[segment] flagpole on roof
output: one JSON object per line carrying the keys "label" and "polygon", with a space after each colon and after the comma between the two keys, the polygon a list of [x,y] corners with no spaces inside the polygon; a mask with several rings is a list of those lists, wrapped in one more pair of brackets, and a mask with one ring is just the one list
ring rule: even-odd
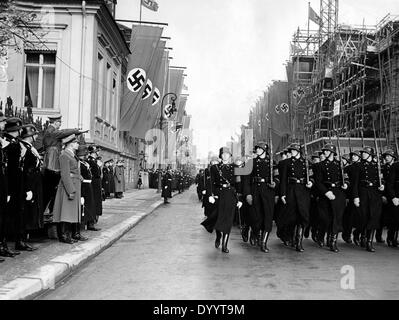
{"label": "flagpole on roof", "polygon": [[308,30],[308,35],[307,35],[308,37],[307,42],[308,40],[307,45],[307,55],[309,55],[309,46],[310,40],[309,42],[310,30],[310,20],[309,16],[310,8],[310,2],[308,2],[308,26],[307,24],[308,29],[307,32]]}
{"label": "flagpole on roof", "polygon": [[140,19],[139,20],[141,25],[142,17],[142,0],[139,0],[140,6]]}

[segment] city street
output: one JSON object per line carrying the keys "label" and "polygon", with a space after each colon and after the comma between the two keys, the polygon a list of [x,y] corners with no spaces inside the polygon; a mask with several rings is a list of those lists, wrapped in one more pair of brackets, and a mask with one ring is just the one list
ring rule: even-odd
{"label": "city street", "polygon": [[[203,218],[203,212],[193,186],[190,190],[171,199],[169,204],[164,204],[143,220],[112,246],[76,271],[68,278],[63,280],[57,288],[38,298],[47,300],[94,299],[142,299],[151,300],[162,299],[335,299],[397,299],[399,295],[399,250],[376,244],[376,253],[369,253],[352,245],[347,245],[339,238],[340,253],[336,254],[325,249],[320,249],[309,239],[304,241],[305,253],[298,253],[290,248],[286,248],[275,235],[275,226],[269,244],[270,253],[266,254],[242,241],[238,229],[234,227],[229,243],[230,254],[225,254],[214,247],[214,234],[210,235],[200,224]],[[355,289],[342,289],[341,280],[353,266]]]}

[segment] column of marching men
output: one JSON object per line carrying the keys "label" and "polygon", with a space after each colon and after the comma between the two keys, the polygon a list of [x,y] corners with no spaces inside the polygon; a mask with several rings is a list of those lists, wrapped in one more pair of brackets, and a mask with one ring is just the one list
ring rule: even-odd
{"label": "column of marching men", "polygon": [[[102,230],[95,226],[102,214],[102,201],[114,193],[116,198],[122,198],[125,190],[124,173],[124,160],[118,160],[114,170],[112,158],[103,164],[98,146],[85,144],[81,135],[87,131],[75,129],[61,129],[61,115],[49,116],[49,124],[44,133],[42,142],[43,147],[40,153],[34,146],[39,133],[36,127],[31,124],[23,125],[21,119],[13,117],[9,118],[0,115],[0,228],[0,262],[4,262],[4,257],[15,257],[22,251],[33,251],[37,249],[30,242],[30,235],[45,235],[49,238],[58,240],[64,243],[71,244],[89,239],[81,234],[82,229],[97,231]],[[14,246],[8,246],[13,242]]]}
{"label": "column of marching men", "polygon": [[[229,149],[224,147],[219,150],[219,157],[211,158],[208,167],[200,172],[196,177],[197,191],[206,217],[201,224],[210,233],[216,232],[215,248],[222,246],[222,252],[229,253],[228,242],[231,229],[235,224],[239,226],[243,241],[254,247],[259,247],[262,252],[269,252],[268,241],[274,222],[277,236],[287,248],[292,248],[299,252],[305,251],[302,239],[310,237],[320,247],[326,247],[333,252],[339,252],[338,243],[339,234],[346,243],[356,245],[370,252],[375,252],[373,242],[384,243],[393,248],[398,248],[399,212],[399,163],[393,150],[388,149],[380,155],[376,154],[374,148],[368,147],[340,156],[335,144],[327,143],[320,151],[314,152],[307,160],[300,144],[294,143],[278,153],[279,159],[278,163],[273,160],[269,152],[269,146],[261,141],[255,145],[253,158],[244,162],[241,157],[233,158]],[[379,176],[378,155],[383,163]],[[383,239],[383,228],[387,228],[387,238]]]}

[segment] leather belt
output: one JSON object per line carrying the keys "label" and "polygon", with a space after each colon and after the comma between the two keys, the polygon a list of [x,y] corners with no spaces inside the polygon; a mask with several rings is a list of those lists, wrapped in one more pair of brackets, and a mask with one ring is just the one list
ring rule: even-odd
{"label": "leather belt", "polygon": [[341,182],[338,181],[336,182],[325,181],[324,183],[323,181],[324,184],[332,188],[339,187],[341,186]]}
{"label": "leather belt", "polygon": [[302,184],[306,183],[306,179],[303,178],[299,179],[293,177],[289,177],[289,183],[292,184]]}
{"label": "leather belt", "polygon": [[366,180],[362,180],[360,181],[362,186],[365,187],[377,187],[377,183],[374,183],[370,181]]}
{"label": "leather belt", "polygon": [[266,179],[259,177],[253,177],[252,180],[254,183],[265,183],[267,182]]}

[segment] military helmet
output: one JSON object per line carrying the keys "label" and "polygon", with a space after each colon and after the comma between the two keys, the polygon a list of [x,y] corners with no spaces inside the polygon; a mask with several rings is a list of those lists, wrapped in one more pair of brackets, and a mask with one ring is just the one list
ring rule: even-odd
{"label": "military helmet", "polygon": [[263,141],[259,141],[255,144],[254,149],[255,152],[257,148],[260,148],[264,150],[265,151],[269,150],[267,149],[269,148],[267,143]]}
{"label": "military helmet", "polygon": [[299,144],[297,143],[293,143],[287,147],[288,152],[292,151],[290,150],[295,150],[299,152],[301,151],[301,148]]}
{"label": "military helmet", "polygon": [[210,162],[216,161],[219,162],[219,158],[217,156],[213,156],[210,158]]}
{"label": "military helmet", "polygon": [[360,150],[352,150],[349,154],[351,158],[354,154],[355,155],[359,157],[360,157]]}
{"label": "military helmet", "polygon": [[396,156],[393,150],[391,149],[387,149],[386,151],[382,153],[382,157],[384,157],[388,155],[389,155],[394,158],[396,158]]}
{"label": "military helmet", "polygon": [[336,146],[330,143],[326,144],[321,150],[323,151],[328,150],[326,151],[331,151],[332,153],[337,154]]}
{"label": "military helmet", "polygon": [[364,153],[366,153],[372,156],[374,156],[374,149],[372,147],[366,146],[359,152]]}
{"label": "military helmet", "polygon": [[221,158],[223,153],[229,153],[231,157],[232,155],[232,154],[229,148],[225,147],[221,147],[219,150],[219,158]]}
{"label": "military helmet", "polygon": [[342,155],[342,158],[346,160],[348,163],[350,160],[350,155],[349,154],[346,154]]}
{"label": "military helmet", "polygon": [[7,132],[11,132],[18,131],[21,129],[22,125],[22,121],[21,119],[16,117],[11,117],[13,118],[9,118],[6,120],[5,131]]}
{"label": "military helmet", "polygon": [[21,136],[22,139],[36,135],[38,135],[38,132],[36,127],[32,124],[28,124],[23,126],[22,125]]}

